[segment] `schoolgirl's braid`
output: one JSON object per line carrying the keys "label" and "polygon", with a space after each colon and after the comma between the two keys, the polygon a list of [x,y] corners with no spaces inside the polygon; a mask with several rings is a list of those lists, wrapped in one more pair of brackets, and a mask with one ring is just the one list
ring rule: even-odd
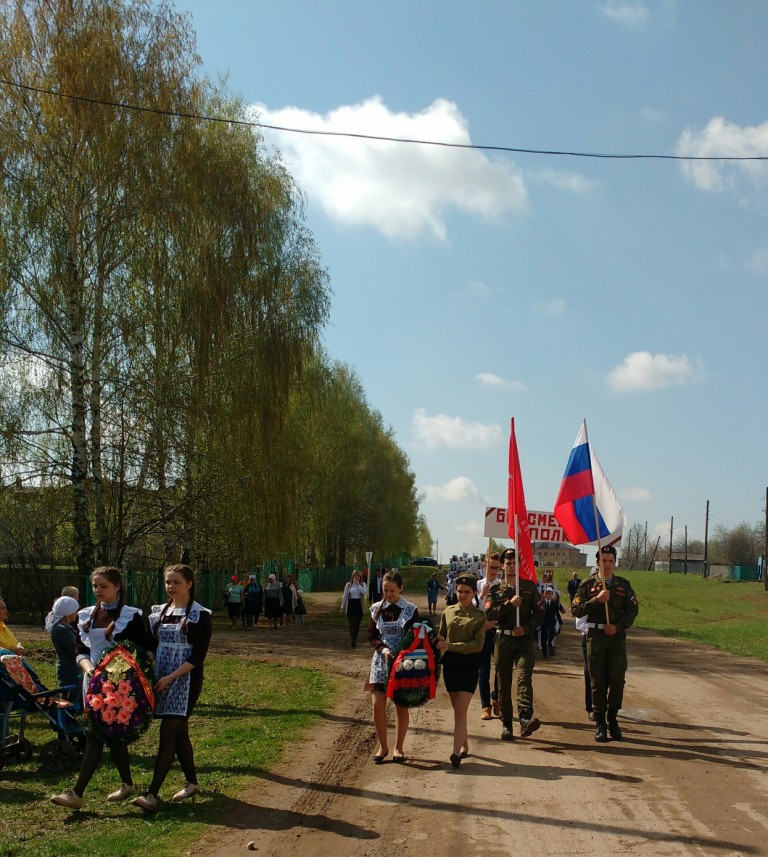
{"label": "schoolgirl's braid", "polygon": [[172,598],[170,598],[165,605],[164,605],[154,629],[154,635],[156,639],[159,639],[158,632],[160,626],[168,610],[172,604]]}
{"label": "schoolgirl's braid", "polygon": [[194,575],[192,578],[192,584],[189,593],[189,599],[185,609],[185,613],[180,626],[181,630],[186,636],[188,619],[191,609],[195,599],[195,588]]}
{"label": "schoolgirl's braid", "polygon": [[87,633],[90,631],[91,625],[101,604],[97,601],[92,610],[88,618],[83,627],[84,632]]}
{"label": "schoolgirl's braid", "polygon": [[117,619],[119,619],[122,608],[125,604],[124,600],[123,590],[122,585],[119,591],[118,602],[115,618],[113,618],[105,632],[105,638],[111,642]]}

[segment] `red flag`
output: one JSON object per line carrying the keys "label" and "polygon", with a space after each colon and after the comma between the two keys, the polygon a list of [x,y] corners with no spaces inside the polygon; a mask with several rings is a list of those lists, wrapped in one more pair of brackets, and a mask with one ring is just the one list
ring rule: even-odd
{"label": "red flag", "polygon": [[[519,574],[521,578],[537,582],[529,525],[514,427],[514,418],[512,418],[509,446],[509,471],[507,512],[509,537],[514,540],[518,558],[519,568]],[[517,515],[517,534],[515,534],[515,515]]]}

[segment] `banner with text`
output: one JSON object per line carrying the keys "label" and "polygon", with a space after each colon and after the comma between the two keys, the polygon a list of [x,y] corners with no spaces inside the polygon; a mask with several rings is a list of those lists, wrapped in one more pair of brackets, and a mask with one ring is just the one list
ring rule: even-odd
{"label": "banner with text", "polygon": [[[547,512],[528,510],[528,518],[530,533],[531,542],[570,543],[553,512]],[[486,507],[485,518],[484,537],[489,538],[509,540],[507,517],[507,509],[502,507]]]}

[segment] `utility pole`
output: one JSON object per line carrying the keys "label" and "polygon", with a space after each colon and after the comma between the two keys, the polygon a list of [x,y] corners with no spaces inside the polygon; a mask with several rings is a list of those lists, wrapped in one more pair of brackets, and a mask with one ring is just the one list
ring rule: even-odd
{"label": "utility pole", "polygon": [[644,541],[644,560],[643,567],[646,568],[648,563],[647,558],[647,548],[648,544],[647,537],[648,524],[646,520],[645,524]]}
{"label": "utility pole", "polygon": [[765,544],[764,549],[763,572],[764,587],[765,591],[768,591],[768,488],[766,488],[766,507],[765,512],[766,516],[765,527]]}
{"label": "utility pole", "polygon": [[704,568],[703,573],[705,578],[709,577],[708,562],[708,534],[709,512],[710,501],[706,500],[705,525],[704,548]]}
{"label": "utility pole", "polygon": [[683,573],[687,575],[688,565],[688,529],[686,524],[684,530],[684,560]]}
{"label": "utility pole", "polygon": [[672,555],[673,533],[673,526],[674,518],[672,515],[670,522],[670,531],[669,552],[668,573],[672,574]]}

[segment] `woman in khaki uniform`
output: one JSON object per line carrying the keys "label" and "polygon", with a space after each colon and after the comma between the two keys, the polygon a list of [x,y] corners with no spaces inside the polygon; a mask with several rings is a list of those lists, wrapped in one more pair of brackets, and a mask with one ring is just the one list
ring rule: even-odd
{"label": "woman in khaki uniform", "polygon": [[442,654],[442,667],[444,679],[454,712],[453,752],[450,757],[452,767],[458,768],[462,759],[468,755],[467,712],[478,683],[481,654],[484,645],[486,618],[485,613],[472,603],[477,590],[477,578],[470,574],[461,574],[455,581],[455,593],[459,602],[445,608],[439,626],[437,648]]}

